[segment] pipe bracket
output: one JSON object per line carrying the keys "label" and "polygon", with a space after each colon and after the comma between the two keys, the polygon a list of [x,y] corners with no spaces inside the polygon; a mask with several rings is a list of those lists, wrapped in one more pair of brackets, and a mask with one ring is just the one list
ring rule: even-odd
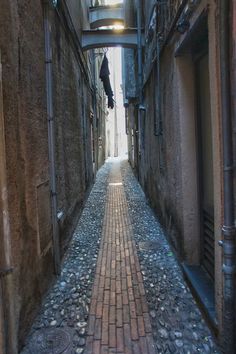
{"label": "pipe bracket", "polygon": [[0,269],[0,278],[2,278],[12,273],[13,271],[13,267],[11,267],[4,269]]}
{"label": "pipe bracket", "polygon": [[235,253],[236,246],[235,248],[235,243],[228,240],[224,240],[222,243],[222,245],[224,252],[225,257],[230,257],[230,258],[234,257]]}
{"label": "pipe bracket", "polygon": [[234,165],[230,165],[232,166],[225,166],[224,168],[224,172],[234,171]]}
{"label": "pipe bracket", "polygon": [[223,225],[222,230],[222,231],[224,235],[225,236],[229,237],[233,237],[235,234],[236,230],[235,226],[231,225],[233,226],[229,226]]}

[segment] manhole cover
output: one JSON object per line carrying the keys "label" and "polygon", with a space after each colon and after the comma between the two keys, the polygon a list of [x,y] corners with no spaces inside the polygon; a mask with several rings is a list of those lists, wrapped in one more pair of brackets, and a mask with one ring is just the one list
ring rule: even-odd
{"label": "manhole cover", "polygon": [[46,329],[35,332],[31,340],[30,347],[30,353],[35,354],[72,354],[71,342],[72,342],[70,334],[63,329],[59,328],[49,328],[51,329]]}
{"label": "manhole cover", "polygon": [[139,245],[138,243],[140,250],[147,250],[145,251],[152,250],[158,250],[159,246],[159,243],[156,241],[147,241],[143,242],[139,242]]}

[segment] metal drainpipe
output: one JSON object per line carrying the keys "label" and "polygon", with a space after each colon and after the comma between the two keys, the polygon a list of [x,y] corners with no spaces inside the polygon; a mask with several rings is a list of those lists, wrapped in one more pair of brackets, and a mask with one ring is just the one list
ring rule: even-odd
{"label": "metal drainpipe", "polygon": [[97,97],[96,78],[96,57],[94,49],[92,52],[93,68],[92,67],[93,81],[94,90],[93,101],[93,108],[94,112],[93,127],[94,153],[95,165],[94,178],[95,180],[96,176],[98,169],[98,139],[97,120],[97,114],[98,116],[97,107]]}
{"label": "metal drainpipe", "polygon": [[[0,103],[0,207],[1,211],[0,220],[1,233],[0,240],[1,247],[0,264],[0,320],[0,354],[17,354],[18,352],[17,345],[18,347],[17,333],[15,317],[15,288],[12,264],[12,254],[11,235],[8,202],[7,175],[6,157],[5,134],[3,104],[3,100]],[[0,100],[2,97],[2,76],[1,53],[0,54]]]}
{"label": "metal drainpipe", "polygon": [[222,119],[223,151],[223,160],[224,168],[223,172],[224,180],[224,224],[222,229],[224,238],[220,244],[223,246],[223,262],[224,284],[224,293],[223,324],[223,350],[225,354],[230,354],[235,353],[235,307],[234,303],[235,293],[235,235],[234,208],[234,196],[233,179],[234,175],[233,164],[233,152],[232,129],[231,99],[230,70],[230,23],[229,19],[230,15],[230,0],[219,1],[220,5],[220,58],[221,80]]}
{"label": "metal drainpipe", "polygon": [[52,215],[53,237],[53,243],[54,265],[55,274],[58,275],[60,274],[60,258],[59,235],[59,231],[57,215],[57,203],[56,180],[56,172],[55,165],[56,167],[55,156],[55,121],[53,109],[53,96],[52,73],[52,57],[51,34],[51,28],[49,16],[50,10],[50,5],[49,1],[45,0],[43,2],[44,35],[45,37],[45,56],[46,78],[46,84],[47,106],[48,128],[48,145],[49,151],[50,173],[51,200],[52,206]]}
{"label": "metal drainpipe", "polygon": [[138,128],[139,136],[138,134],[139,140],[139,156],[141,153],[142,138],[141,125],[141,113],[140,106],[142,105],[143,101],[143,96],[142,92],[143,86],[143,73],[142,52],[142,0],[137,0],[137,40],[138,44],[137,48],[138,52],[138,95],[139,99],[138,118]]}
{"label": "metal drainpipe", "polygon": [[158,120],[156,123],[155,130],[155,134],[158,136],[162,135],[162,125],[161,106],[161,85],[160,66],[160,57],[161,59],[160,50],[160,36],[158,33],[157,42],[157,83],[157,114]]}
{"label": "metal drainpipe", "polygon": [[114,129],[114,157],[118,157],[119,153],[118,144],[118,129],[117,112],[117,105],[116,88],[116,71],[114,65],[116,57],[116,54],[114,49],[113,52],[113,74],[114,92]]}
{"label": "metal drainpipe", "polygon": [[5,328],[5,322],[4,309],[3,294],[1,280],[0,281],[0,351],[2,354],[6,354],[6,344],[5,337],[6,339]]}

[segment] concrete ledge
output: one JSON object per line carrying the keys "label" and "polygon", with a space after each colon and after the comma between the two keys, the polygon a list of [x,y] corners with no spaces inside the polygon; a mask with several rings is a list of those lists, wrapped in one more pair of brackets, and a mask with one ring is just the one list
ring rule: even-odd
{"label": "concrete ledge", "polygon": [[216,318],[215,308],[215,304],[214,285],[212,281],[200,266],[190,266],[183,263],[182,266],[185,276],[195,296],[200,303],[209,323],[214,331],[217,332],[217,328],[218,326]]}

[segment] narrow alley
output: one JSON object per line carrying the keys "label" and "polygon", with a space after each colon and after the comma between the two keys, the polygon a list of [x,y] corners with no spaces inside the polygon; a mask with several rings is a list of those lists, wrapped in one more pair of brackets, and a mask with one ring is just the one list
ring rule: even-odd
{"label": "narrow alley", "polygon": [[91,354],[114,353],[160,354],[169,353],[218,353],[212,336],[183,278],[182,273],[161,227],[149,206],[145,197],[126,160],[110,159],[100,171],[95,184],[86,204],[62,267],[62,273],[45,299],[41,312],[33,326],[25,348],[21,354],[44,353],[82,353]]}
{"label": "narrow alley", "polygon": [[236,0],[0,0],[0,354],[204,354],[236,354],[236,56]]}

